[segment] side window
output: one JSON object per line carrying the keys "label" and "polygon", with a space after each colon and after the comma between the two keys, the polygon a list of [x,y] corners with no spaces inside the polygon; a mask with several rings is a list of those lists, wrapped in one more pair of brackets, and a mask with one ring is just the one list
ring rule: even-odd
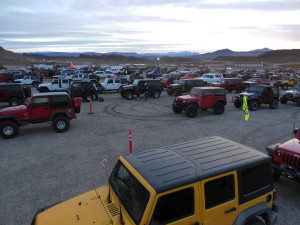
{"label": "side window", "polygon": [[50,100],[50,107],[53,108],[63,108],[70,107],[70,103],[69,98],[68,96],[52,96]]}
{"label": "side window", "polygon": [[156,205],[153,215],[152,220],[160,222],[164,224],[166,224],[186,217],[190,216],[194,214],[194,189],[192,188],[188,188],[182,190],[165,195],[159,198]]}
{"label": "side window", "polygon": [[115,83],[120,83],[120,80],[119,79],[115,79]]}
{"label": "side window", "polygon": [[110,84],[114,82],[112,81],[114,80],[110,79],[108,80],[108,84]]}
{"label": "side window", "polygon": [[2,85],[0,85],[0,91],[8,91],[8,86]]}
{"label": "side window", "polygon": [[10,87],[10,91],[15,92],[19,92],[21,90],[21,86],[19,85],[11,85]]}
{"label": "side window", "polygon": [[42,97],[38,98],[34,98],[33,101],[33,107],[37,107],[48,106],[48,98],[46,97]]}
{"label": "side window", "polygon": [[64,84],[68,84],[68,80],[62,80],[63,85]]}
{"label": "side window", "polygon": [[270,172],[268,164],[264,164],[251,168],[247,169],[242,172],[243,182],[243,194],[245,195],[249,194],[269,185],[270,183]]}
{"label": "side window", "polygon": [[82,88],[85,89],[91,89],[92,88],[92,84],[90,83],[82,83]]}
{"label": "side window", "polygon": [[206,96],[212,96],[212,90],[205,90],[204,96],[208,97]]}
{"label": "side window", "polygon": [[58,80],[53,80],[52,84],[58,84]]}
{"label": "side window", "polygon": [[214,95],[215,97],[224,96],[225,94],[225,90],[221,89],[215,89],[214,91]]}
{"label": "side window", "polygon": [[205,209],[208,209],[224,203],[234,199],[235,195],[234,175],[232,173],[231,175],[222,177],[217,179],[206,182],[204,186],[205,196]]}

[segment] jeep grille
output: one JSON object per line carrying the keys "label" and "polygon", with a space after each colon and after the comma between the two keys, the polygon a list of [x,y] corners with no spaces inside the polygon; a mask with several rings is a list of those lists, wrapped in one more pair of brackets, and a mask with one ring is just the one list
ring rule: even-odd
{"label": "jeep grille", "polygon": [[299,170],[300,168],[300,161],[298,156],[293,155],[286,153],[284,153],[282,158],[282,162],[286,163],[286,165],[292,166],[298,169],[296,170]]}

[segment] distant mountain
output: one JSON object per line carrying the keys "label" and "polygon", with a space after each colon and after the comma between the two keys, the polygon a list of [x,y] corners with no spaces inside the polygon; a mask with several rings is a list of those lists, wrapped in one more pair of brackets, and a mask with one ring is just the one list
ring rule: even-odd
{"label": "distant mountain", "polygon": [[6,50],[0,46],[0,65],[10,66],[14,65],[21,66],[29,64],[35,61],[35,59],[31,57],[24,56],[21,54],[15,53],[11,51]]}

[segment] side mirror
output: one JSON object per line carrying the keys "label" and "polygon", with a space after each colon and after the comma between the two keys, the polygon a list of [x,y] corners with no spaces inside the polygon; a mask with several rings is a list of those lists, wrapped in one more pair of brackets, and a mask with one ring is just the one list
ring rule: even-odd
{"label": "side mirror", "polygon": [[295,136],[297,134],[298,130],[298,128],[294,128],[293,132]]}

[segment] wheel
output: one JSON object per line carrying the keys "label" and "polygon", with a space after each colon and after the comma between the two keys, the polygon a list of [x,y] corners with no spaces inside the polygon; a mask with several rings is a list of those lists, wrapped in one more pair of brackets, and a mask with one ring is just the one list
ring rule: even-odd
{"label": "wheel", "polygon": [[1,136],[6,139],[10,139],[15,137],[17,135],[19,127],[18,126],[15,122],[11,121],[5,121],[0,124]]}
{"label": "wheel", "polygon": [[160,92],[157,90],[156,89],[153,93],[153,97],[155,98],[159,98],[160,96]]}
{"label": "wheel", "polygon": [[283,90],[287,90],[288,88],[288,84],[284,84],[281,86]]}
{"label": "wheel", "polygon": [[249,110],[254,111],[256,111],[257,110],[259,105],[258,102],[259,101],[254,100],[250,102],[249,105]]}
{"label": "wheel", "polygon": [[34,87],[38,87],[39,83],[37,82],[33,82],[32,84]]}
{"label": "wheel", "polygon": [[175,96],[179,96],[182,95],[182,90],[178,89],[175,91]]}
{"label": "wheel", "polygon": [[80,113],[81,109],[81,107],[74,107],[74,112],[76,113]]}
{"label": "wheel", "polygon": [[175,105],[177,106],[172,106],[173,111],[176,113],[181,113],[183,109],[183,107],[179,105]]}
{"label": "wheel", "polygon": [[56,117],[52,122],[53,129],[57,132],[64,132],[68,130],[70,125],[70,124],[69,120],[66,117],[62,116],[58,116],[60,117]]}
{"label": "wheel", "polygon": [[275,109],[278,108],[278,100],[277,99],[273,99],[269,106],[270,106],[271,109]]}
{"label": "wheel", "polygon": [[126,99],[129,100],[133,99],[133,93],[131,91],[127,91],[125,94]]}
{"label": "wheel", "polygon": [[300,106],[300,99],[299,97],[296,101],[296,104],[299,108]]}
{"label": "wheel", "polygon": [[281,104],[286,104],[287,103],[287,99],[283,98],[281,98],[280,101]]}
{"label": "wheel", "polygon": [[240,86],[236,88],[236,92],[239,93],[241,93],[243,91],[243,87],[241,86]]}
{"label": "wheel", "polygon": [[275,169],[273,169],[273,180],[275,181],[279,180],[280,176],[281,176],[281,172],[279,170]]}
{"label": "wheel", "polygon": [[235,108],[240,108],[242,106],[242,102],[238,101],[234,101],[234,104]]}
{"label": "wheel", "polygon": [[255,219],[252,219],[245,224],[247,225],[264,225],[266,224],[257,218],[253,218]]}
{"label": "wheel", "polygon": [[13,98],[9,100],[9,106],[17,106],[21,104],[21,100],[17,98]]}
{"label": "wheel", "polygon": [[191,105],[187,106],[187,107],[185,111],[187,116],[193,118],[191,117],[195,117],[197,114],[198,109],[196,105]]}
{"label": "wheel", "polygon": [[93,100],[93,96],[91,94],[87,94],[84,96],[84,100],[87,102],[90,102],[90,100]]}
{"label": "wheel", "polygon": [[49,92],[50,91],[46,88],[40,88],[39,91],[39,93]]}
{"label": "wheel", "polygon": [[218,115],[224,114],[223,113],[225,108],[223,103],[217,103],[214,108],[215,109],[213,109],[215,114]]}
{"label": "wheel", "polygon": [[25,97],[28,98],[32,96],[31,88],[29,87],[24,87],[24,89]]}
{"label": "wheel", "polygon": [[173,92],[171,91],[167,91],[168,96],[169,95],[173,95]]}

